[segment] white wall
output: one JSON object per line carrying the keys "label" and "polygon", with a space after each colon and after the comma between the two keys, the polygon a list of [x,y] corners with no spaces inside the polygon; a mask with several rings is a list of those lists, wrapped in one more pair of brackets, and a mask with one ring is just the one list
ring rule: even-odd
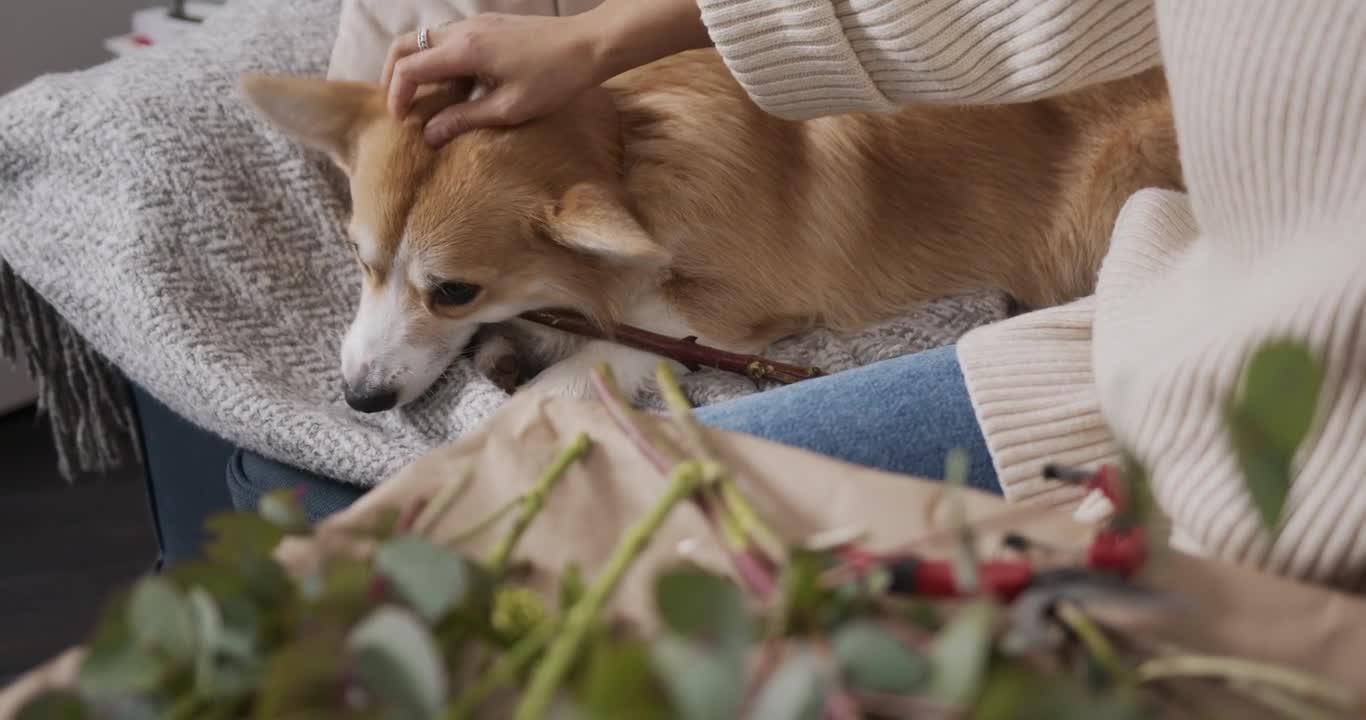
{"label": "white wall", "polygon": [[110,59],[102,44],[103,39],[130,31],[129,17],[134,10],[160,4],[158,0],[0,0],[0,93],[7,92],[44,73],[76,70]]}
{"label": "white wall", "polygon": [[[159,4],[157,0],[0,0],[0,94],[10,91],[45,73],[80,69],[111,59],[101,43],[106,38],[130,31],[130,15],[136,9]],[[11,364],[0,357],[0,415],[28,404],[34,398],[31,383]]]}

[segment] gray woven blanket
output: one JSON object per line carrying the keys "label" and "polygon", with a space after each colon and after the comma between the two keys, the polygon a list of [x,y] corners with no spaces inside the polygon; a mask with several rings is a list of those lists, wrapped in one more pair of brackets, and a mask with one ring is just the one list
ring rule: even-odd
{"label": "gray woven blanket", "polygon": [[[336,28],[338,0],[237,0],[187,39],[84,72],[45,77],[0,100],[0,349],[36,374],[68,474],[116,466],[135,444],[122,377],[132,379],[185,418],[246,448],[349,483],[373,484],[429,448],[449,441],[496,410],[506,396],[461,364],[423,402],[373,417],[354,413],[341,401],[338,346],[354,306],[359,279],[343,247],[346,185],[321,156],[307,153],[266,127],[241,103],[235,89],[240,74],[253,70],[323,75]],[[836,370],[947,343],[972,327],[1005,315],[1003,298],[983,295],[942,301],[915,315],[850,338],[819,332],[785,342],[770,355]],[[713,402],[756,390],[743,378],[705,371],[686,378],[687,388],[697,402]]]}

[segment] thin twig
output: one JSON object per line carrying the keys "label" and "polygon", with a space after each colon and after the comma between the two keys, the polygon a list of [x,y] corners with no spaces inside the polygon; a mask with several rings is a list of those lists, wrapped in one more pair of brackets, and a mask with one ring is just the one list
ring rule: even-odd
{"label": "thin twig", "polygon": [[587,434],[580,433],[561,453],[532,488],[521,499],[520,505],[521,509],[513,527],[495,549],[489,562],[490,569],[495,576],[502,576],[515,547],[530,524],[543,507],[547,496],[567,470],[570,465],[590,449],[591,441]]}
{"label": "thin twig", "polygon": [[580,314],[558,310],[542,310],[522,314],[522,319],[573,334],[611,342],[671,359],[692,370],[705,367],[745,376],[757,381],[770,381],[782,384],[790,384],[826,375],[820,368],[793,365],[753,355],[733,353],[701,345],[692,337],[680,339],[669,337],[627,325],[616,325],[606,329]]}
{"label": "thin twig", "polygon": [[561,682],[573,663],[587,634],[614,593],[626,572],[647,546],[675,508],[694,494],[701,482],[701,466],[695,460],[682,463],[673,471],[670,483],[664,495],[644,518],[626,530],[609,559],[605,568],[566,616],[563,632],[556,637],[530,679],[525,694],[515,713],[515,720],[537,720],[545,715]]}
{"label": "thin twig", "polygon": [[632,442],[651,465],[659,472],[666,475],[670,472],[675,463],[668,458],[654,441],[633,418],[634,413],[629,403],[621,394],[612,377],[610,366],[599,366],[591,377],[592,387],[607,410],[614,423]]}
{"label": "thin twig", "polygon": [[1179,677],[1211,677],[1260,684],[1314,699],[1344,710],[1359,710],[1361,700],[1353,690],[1333,682],[1288,668],[1238,658],[1192,655],[1179,655],[1151,659],[1139,666],[1136,674],[1140,683]]}

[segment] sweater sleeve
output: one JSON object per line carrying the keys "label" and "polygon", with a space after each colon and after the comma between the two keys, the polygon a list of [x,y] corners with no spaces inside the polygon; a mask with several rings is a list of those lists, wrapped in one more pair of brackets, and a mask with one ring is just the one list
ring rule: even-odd
{"label": "sweater sleeve", "polygon": [[907,103],[982,104],[1018,102],[1056,94],[1137,73],[1160,63],[1153,0],[746,0],[698,0],[712,40],[734,75],[760,107],[780,117],[799,119],[844,112],[889,111]]}

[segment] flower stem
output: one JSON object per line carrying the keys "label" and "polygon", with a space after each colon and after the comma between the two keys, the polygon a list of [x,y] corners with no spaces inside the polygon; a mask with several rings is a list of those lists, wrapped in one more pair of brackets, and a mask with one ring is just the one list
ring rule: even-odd
{"label": "flower stem", "polygon": [[494,693],[512,683],[520,672],[528,665],[552,638],[561,625],[561,617],[557,615],[546,618],[497,660],[486,674],[461,696],[456,706],[445,715],[446,720],[466,720],[473,717],[479,706]]}
{"label": "flower stem", "polygon": [[1116,650],[1104,633],[1092,620],[1073,604],[1062,602],[1057,605],[1056,610],[1058,617],[1078,638],[1098,664],[1103,667],[1113,680],[1121,686],[1130,686],[1133,682],[1133,674],[1119,658]]}
{"label": "flower stem", "polygon": [[633,417],[634,413],[628,401],[623,397],[614,381],[610,366],[604,364],[595,369],[591,379],[595,393],[606,408],[614,423],[632,442],[646,459],[660,474],[668,475],[676,462],[667,456],[657,443]]}
{"label": "flower stem", "polygon": [[495,549],[489,562],[490,568],[496,578],[503,574],[515,548],[527,528],[543,507],[549,493],[563,476],[571,464],[586,453],[591,446],[591,441],[587,434],[580,433],[561,453],[554,462],[542,475],[532,489],[523,496],[520,502],[521,510],[512,528]]}
{"label": "flower stem", "polygon": [[644,518],[628,529],[619,541],[603,571],[568,613],[563,630],[550,646],[529,682],[526,692],[514,716],[515,720],[536,720],[543,717],[551,705],[555,693],[569,669],[590,629],[617,588],[626,572],[647,546],[678,504],[693,495],[701,484],[701,466],[696,461],[684,461],[674,470],[666,493]]}
{"label": "flower stem", "polygon": [[[776,585],[773,575],[774,564],[767,558],[756,558],[763,553],[751,553],[745,545],[733,546],[729,532],[739,529],[725,526],[726,519],[717,503],[713,503],[711,495],[706,491],[708,480],[717,474],[719,463],[705,462],[699,465],[701,474],[700,491],[692,495],[693,502],[708,524],[709,529],[717,536],[720,547],[727,555],[740,578],[753,593],[761,599],[767,599]],[[662,450],[658,438],[654,438],[637,419],[634,411],[617,390],[609,367],[601,364],[593,375],[593,385],[598,397],[619,429],[630,438],[646,459],[662,474],[669,475],[675,460]]]}
{"label": "flower stem", "polygon": [[724,466],[719,463],[711,451],[701,427],[693,413],[693,408],[683,391],[676,377],[667,364],[661,363],[656,372],[656,379],[662,395],[685,439],[699,457],[716,468],[714,482],[718,488],[726,511],[733,518],[740,531],[750,537],[774,560],[784,557],[784,545],[773,530],[765,524]]}
{"label": "flower stem", "polygon": [[1361,698],[1350,688],[1291,669],[1237,658],[1191,655],[1176,655],[1148,660],[1139,666],[1137,673],[1139,682],[1149,682],[1170,678],[1195,676],[1221,678],[1229,681],[1244,682],[1273,687],[1294,694],[1311,698],[1345,710],[1360,709]]}
{"label": "flower stem", "polygon": [[506,502],[491,514],[483,519],[473,526],[459,533],[446,544],[457,547],[486,532],[522,505],[525,496],[518,496]]}

